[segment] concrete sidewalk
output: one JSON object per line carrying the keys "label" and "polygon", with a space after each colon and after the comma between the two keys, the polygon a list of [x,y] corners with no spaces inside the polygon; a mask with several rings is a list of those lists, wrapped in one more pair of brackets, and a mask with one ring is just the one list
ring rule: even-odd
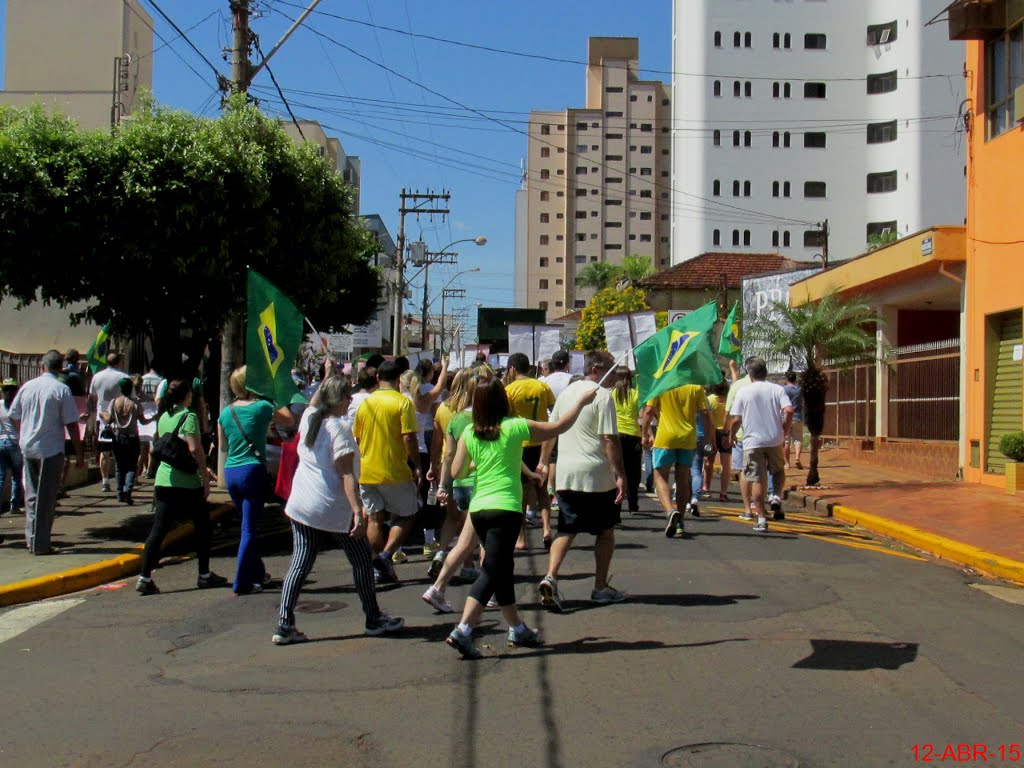
{"label": "concrete sidewalk", "polygon": [[799,489],[807,472],[793,469],[786,474],[790,502],[897,540],[946,560],[998,578],[1024,583],[1024,496],[1011,496],[998,489],[976,484],[936,480],[857,460],[842,448],[826,448],[821,451],[819,466],[822,488]]}
{"label": "concrete sidewalk", "polygon": [[[53,544],[60,552],[54,555],[34,556],[28,553],[24,544],[24,515],[7,513],[0,515],[0,534],[6,539],[0,547],[0,606],[28,602],[89,588],[138,573],[141,566],[142,544],[150,531],[153,482],[144,479],[134,492],[135,506],[120,505],[114,493],[103,493],[98,481],[69,491],[68,497],[60,501],[53,529]],[[215,489],[210,495],[214,520],[231,513],[232,507],[225,491]],[[170,531],[165,543],[165,550],[191,534],[191,522]]]}

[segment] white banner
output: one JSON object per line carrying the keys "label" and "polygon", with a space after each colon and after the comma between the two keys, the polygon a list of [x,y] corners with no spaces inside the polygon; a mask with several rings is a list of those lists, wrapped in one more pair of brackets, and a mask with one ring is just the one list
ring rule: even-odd
{"label": "white banner", "polygon": [[630,324],[630,318],[628,314],[618,314],[605,317],[604,324],[607,348],[615,360],[619,360],[625,354],[624,362],[631,370],[635,368],[635,362],[631,351],[634,346]]}
{"label": "white banner", "polygon": [[533,331],[534,327],[532,324],[522,324],[510,323],[508,326],[509,354],[520,352],[524,354],[533,362],[534,346],[534,335]]}
{"label": "white banner", "polygon": [[339,333],[335,334],[327,334],[326,337],[328,348],[333,354],[351,354],[354,348],[353,339],[353,335],[346,333]]}
{"label": "white banner", "polygon": [[585,352],[581,351],[570,351],[570,361],[569,372],[573,375],[584,375],[585,371]]}
{"label": "white banner", "polygon": [[530,362],[534,363],[546,359],[550,359],[552,355],[560,349],[561,343],[561,334],[562,326],[558,325],[536,325],[535,331],[536,358]]}
{"label": "white banner", "polygon": [[501,368],[507,368],[508,363],[509,353],[498,353],[498,366]]}
{"label": "white banner", "polygon": [[347,326],[352,334],[354,347],[367,348],[379,348],[382,344],[382,325],[379,316],[375,315],[367,324],[360,326]]}
{"label": "white banner", "polygon": [[470,349],[468,348],[463,350],[462,357],[462,367],[467,368],[472,367],[476,356],[476,348]]}
{"label": "white banner", "polygon": [[781,374],[790,369],[802,371],[806,364],[802,358],[791,360],[772,356],[764,349],[749,340],[748,329],[754,325],[766,323],[779,324],[784,320],[774,307],[774,302],[788,303],[790,285],[820,272],[820,268],[814,267],[805,269],[797,269],[761,277],[742,279],[742,349],[744,358],[754,355],[759,355],[765,358],[770,374]]}
{"label": "white banner", "polygon": [[450,371],[457,371],[463,367],[461,355],[456,351],[454,350],[449,353],[449,363],[448,367]]}
{"label": "white banner", "polygon": [[629,317],[633,333],[633,346],[635,347],[655,334],[657,330],[656,324],[656,320],[654,311],[632,312]]}

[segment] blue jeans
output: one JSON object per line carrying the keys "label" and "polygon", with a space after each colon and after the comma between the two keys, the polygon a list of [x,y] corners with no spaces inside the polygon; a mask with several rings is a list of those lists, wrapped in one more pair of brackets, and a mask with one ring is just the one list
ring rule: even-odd
{"label": "blue jeans", "polygon": [[228,491],[236,508],[241,516],[241,532],[238,552],[236,572],[233,587],[236,593],[250,593],[255,585],[262,585],[266,571],[264,564],[258,552],[257,541],[259,523],[263,513],[267,491],[268,479],[267,472],[263,464],[249,464],[237,467],[225,468],[224,473]]}
{"label": "blue jeans", "polygon": [[112,449],[115,461],[115,480],[116,490],[119,495],[130,496],[134,487],[136,470],[140,453],[140,441],[137,436],[127,440],[113,440]]}
{"label": "blue jeans", "polygon": [[694,457],[691,466],[691,502],[699,501],[703,483],[703,465],[704,461],[703,444],[703,439],[699,437],[698,444],[698,448],[694,453]]}
{"label": "blue jeans", "polygon": [[24,507],[24,494],[22,480],[24,461],[20,448],[15,444],[10,444],[0,447],[0,492],[1,494],[9,471],[11,475],[11,509]]}

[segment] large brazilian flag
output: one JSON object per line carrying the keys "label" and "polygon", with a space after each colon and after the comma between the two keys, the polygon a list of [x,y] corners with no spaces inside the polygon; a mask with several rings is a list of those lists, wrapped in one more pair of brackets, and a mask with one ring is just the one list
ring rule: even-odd
{"label": "large brazilian flag", "polygon": [[259,273],[250,270],[248,274],[248,323],[246,339],[246,386],[252,392],[273,400],[277,407],[289,406],[296,391],[296,386],[291,377],[291,368],[297,356],[302,337],[303,315],[289,298]]}
{"label": "large brazilian flag", "polygon": [[110,347],[110,338],[111,324],[107,323],[98,333],[96,338],[88,349],[86,357],[90,370],[94,374],[105,368],[107,364],[106,358]]}
{"label": "large brazilian flag", "polygon": [[634,351],[636,359],[639,384],[639,403],[644,404],[666,391],[688,384],[711,386],[722,382],[723,376],[711,347],[711,332],[717,321],[717,303],[711,302],[662,329],[637,347]]}
{"label": "large brazilian flag", "polygon": [[727,318],[721,334],[718,353],[722,356],[733,360],[740,364],[742,360],[742,349],[739,310],[738,302],[732,308]]}

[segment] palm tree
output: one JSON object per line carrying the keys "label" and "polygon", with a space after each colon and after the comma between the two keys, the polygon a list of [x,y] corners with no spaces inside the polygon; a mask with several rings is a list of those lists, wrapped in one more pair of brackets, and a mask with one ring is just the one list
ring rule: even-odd
{"label": "palm tree", "polygon": [[645,256],[631,255],[624,258],[621,270],[621,278],[627,285],[637,285],[654,273],[654,269],[649,258]]}
{"label": "palm tree", "polygon": [[593,262],[580,271],[576,278],[577,286],[585,288],[593,288],[596,292],[615,285],[622,274],[622,268],[608,262]]}
{"label": "palm tree", "polygon": [[806,485],[817,485],[820,481],[818,470],[818,446],[824,423],[828,379],[822,369],[827,367],[842,367],[863,359],[876,350],[875,332],[868,327],[878,322],[876,311],[870,305],[857,299],[844,300],[833,291],[817,302],[796,307],[777,301],[771,305],[769,314],[776,322],[756,323],[749,328],[746,339],[754,349],[763,350],[767,357],[789,361],[791,367],[805,367],[798,379],[802,389],[804,421],[811,435],[810,464]]}

